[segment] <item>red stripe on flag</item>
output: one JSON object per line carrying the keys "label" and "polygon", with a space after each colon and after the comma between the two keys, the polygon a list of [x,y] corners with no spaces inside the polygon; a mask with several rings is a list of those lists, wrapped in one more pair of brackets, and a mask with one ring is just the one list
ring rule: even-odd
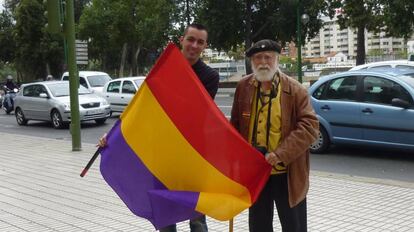
{"label": "red stripe on flag", "polygon": [[228,177],[248,188],[253,200],[255,200],[266,181],[270,172],[271,168],[266,162],[262,155],[249,145],[230,124],[223,114],[216,106],[214,102],[206,91],[189,64],[175,45],[169,44],[163,55],[146,79],[147,84],[160,104],[180,131],[191,145],[211,164]]}

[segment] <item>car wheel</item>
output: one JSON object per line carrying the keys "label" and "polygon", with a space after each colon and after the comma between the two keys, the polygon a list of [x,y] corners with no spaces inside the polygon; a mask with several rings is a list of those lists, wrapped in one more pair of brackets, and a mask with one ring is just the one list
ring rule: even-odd
{"label": "car wheel", "polygon": [[19,126],[20,125],[27,125],[28,120],[25,117],[22,110],[20,108],[16,108],[15,113],[16,120]]}
{"label": "car wheel", "polygon": [[59,129],[63,128],[64,125],[61,115],[58,110],[53,110],[51,114],[51,118],[52,124],[55,129]]}
{"label": "car wheel", "polygon": [[317,140],[310,146],[310,152],[313,153],[317,154],[324,153],[329,147],[330,143],[328,135],[324,127],[322,126],[320,126],[319,133]]}
{"label": "car wheel", "polygon": [[105,123],[106,122],[106,118],[102,118],[100,119],[95,119],[96,124],[101,125]]}

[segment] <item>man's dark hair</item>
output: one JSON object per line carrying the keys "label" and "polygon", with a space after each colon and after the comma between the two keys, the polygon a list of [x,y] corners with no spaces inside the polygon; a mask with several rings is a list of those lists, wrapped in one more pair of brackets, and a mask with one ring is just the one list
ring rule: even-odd
{"label": "man's dark hair", "polygon": [[207,32],[208,32],[207,28],[203,25],[198,23],[194,23],[187,25],[187,26],[184,31],[183,36],[185,36],[189,29],[190,28],[194,28],[198,30],[203,30]]}

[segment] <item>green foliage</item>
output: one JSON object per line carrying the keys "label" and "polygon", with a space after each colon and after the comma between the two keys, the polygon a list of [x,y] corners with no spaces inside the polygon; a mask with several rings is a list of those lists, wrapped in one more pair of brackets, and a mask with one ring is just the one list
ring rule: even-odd
{"label": "green foliage", "polygon": [[297,63],[296,59],[293,59],[287,56],[280,56],[279,61],[280,66],[284,67],[283,70],[284,72],[295,73],[297,70]]}
{"label": "green foliage", "polygon": [[14,61],[14,54],[16,46],[13,37],[13,26],[14,28],[12,16],[7,11],[3,11],[0,15],[0,62],[6,63],[10,63]]}
{"label": "green foliage", "polygon": [[[209,29],[210,41],[213,47],[222,50],[227,51],[235,49],[236,45],[243,44],[249,48],[252,41],[257,41],[263,39],[274,39],[283,42],[295,40],[296,30],[296,15],[297,1],[285,0],[229,0],[225,1],[217,0],[203,0],[197,18],[201,23],[206,24]],[[310,22],[304,26],[302,33],[309,38],[314,37],[319,31],[322,25],[318,16],[323,13],[326,14],[332,14],[328,9],[328,4],[323,0],[309,0],[303,1],[301,12],[309,14]]]}
{"label": "green foliage", "polygon": [[74,8],[75,24],[78,24],[83,11],[87,4],[88,4],[92,1],[90,0],[74,0]]}
{"label": "green foliage", "polygon": [[[410,0],[331,0],[330,8],[341,8],[343,12],[337,17],[341,28],[351,27],[360,30],[366,29],[371,32],[385,31],[389,36],[402,37],[407,38],[411,36],[414,30],[414,1]],[[358,40],[357,64],[365,63],[364,33],[360,32]]]}
{"label": "green foliage", "polygon": [[235,45],[237,46],[233,46],[233,49],[229,51],[227,52],[229,53],[227,53],[229,57],[235,60],[243,60],[245,57],[245,51],[244,47],[240,45]]}
{"label": "green foliage", "polygon": [[15,14],[16,24],[14,30],[14,39],[16,43],[15,60],[15,64],[21,75],[21,80],[26,82],[31,80],[42,79],[46,76],[46,69],[48,62],[52,71],[55,76],[61,73],[63,58],[63,48],[61,42],[61,38],[49,35],[45,30],[46,19],[44,15],[45,7],[42,0],[22,0],[16,9]]}
{"label": "green foliage", "polygon": [[15,68],[12,63],[3,64],[5,63],[0,63],[0,83],[3,83],[6,79],[7,75],[12,75],[14,77],[18,76],[17,75]]}
{"label": "green foliage", "polygon": [[20,0],[4,0],[4,6],[6,10],[6,11],[13,12],[15,12],[13,11],[17,8],[18,4],[22,1]]}
{"label": "green foliage", "polygon": [[384,51],[381,49],[373,49],[369,50],[367,55],[372,56],[379,56],[384,55]]}
{"label": "green foliage", "polygon": [[89,52],[90,58],[97,60],[102,64],[101,68],[108,71],[119,68],[124,43],[127,45],[127,65],[133,72],[134,76],[136,73],[134,68],[137,64],[138,56],[141,50],[150,51],[156,50],[166,44],[168,37],[167,32],[171,22],[170,17],[173,6],[166,0],[112,0],[108,1],[92,0],[90,5],[86,6],[80,19],[78,30],[80,39],[89,40]]}
{"label": "green foliage", "polygon": [[387,28],[388,35],[399,37],[403,37],[407,39],[412,35],[414,28],[414,0],[382,0],[381,3],[384,7],[383,6],[384,12],[384,23]]}

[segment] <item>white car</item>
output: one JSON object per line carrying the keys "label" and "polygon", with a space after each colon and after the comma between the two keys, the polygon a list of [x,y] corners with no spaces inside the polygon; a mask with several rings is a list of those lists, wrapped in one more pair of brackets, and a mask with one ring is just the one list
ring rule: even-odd
{"label": "white car", "polygon": [[363,65],[359,65],[354,67],[349,71],[368,69],[373,71],[377,69],[381,69],[382,70],[388,68],[393,68],[401,70],[414,70],[414,61],[402,60],[394,60],[390,61],[384,61],[368,63]]}
{"label": "white car", "polygon": [[[81,85],[88,89],[92,92],[102,92],[103,86],[112,79],[108,74],[104,72],[90,71],[79,71],[80,85]],[[61,81],[65,81],[69,80],[69,74],[70,73],[66,72],[62,75]]]}
{"label": "white car", "polygon": [[129,103],[145,79],[145,76],[139,76],[137,77],[128,77],[115,79],[106,83],[101,94],[109,103],[111,107],[111,112],[123,112],[126,107]]}
{"label": "white car", "polygon": [[[46,81],[42,82],[38,82],[22,85],[14,101],[15,107],[15,114],[16,120],[19,125],[26,125],[29,120],[51,121],[54,128],[62,128],[71,121],[71,115],[69,91],[69,83],[66,81]],[[79,86],[79,105],[80,121],[86,121],[93,120],[98,124],[104,124],[106,120],[110,115],[110,107],[107,101],[102,97],[92,93],[87,89],[82,86]]]}

